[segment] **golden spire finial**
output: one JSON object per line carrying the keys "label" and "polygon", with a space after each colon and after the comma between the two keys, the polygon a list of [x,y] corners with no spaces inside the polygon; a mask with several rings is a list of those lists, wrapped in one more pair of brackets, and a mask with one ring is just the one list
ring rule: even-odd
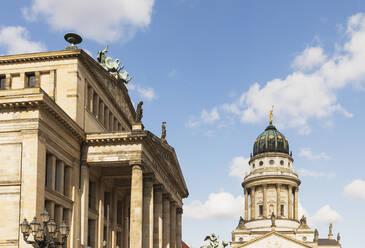
{"label": "golden spire finial", "polygon": [[274,105],[272,105],[272,109],[270,111],[270,124],[272,124],[273,118],[273,111]]}

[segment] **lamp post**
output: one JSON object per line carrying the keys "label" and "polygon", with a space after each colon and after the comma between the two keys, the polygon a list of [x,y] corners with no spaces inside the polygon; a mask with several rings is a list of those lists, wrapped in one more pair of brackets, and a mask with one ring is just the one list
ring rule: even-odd
{"label": "lamp post", "polygon": [[[32,221],[28,223],[27,219],[24,219],[20,226],[24,241],[28,244],[31,244],[35,248],[56,248],[63,245],[66,242],[68,233],[68,226],[63,222],[58,228],[54,220],[50,219],[50,216],[45,208],[41,214],[41,219],[42,225],[35,216]],[[34,240],[27,240],[32,232]]]}

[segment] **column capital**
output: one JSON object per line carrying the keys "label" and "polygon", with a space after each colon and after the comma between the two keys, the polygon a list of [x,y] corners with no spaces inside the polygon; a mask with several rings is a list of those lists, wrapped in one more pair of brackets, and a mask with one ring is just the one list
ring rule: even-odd
{"label": "column capital", "polygon": [[163,200],[170,201],[171,199],[171,198],[170,194],[166,193],[164,194],[163,195]]}
{"label": "column capital", "polygon": [[141,160],[133,160],[129,162],[129,166],[133,169],[134,167],[138,167],[142,169],[143,168],[143,164]]}
{"label": "column capital", "polygon": [[178,214],[183,214],[183,208],[179,207],[177,207],[176,212]]}
{"label": "column capital", "polygon": [[156,192],[162,192],[164,188],[165,187],[161,184],[154,184],[153,187]]}
{"label": "column capital", "polygon": [[143,177],[144,182],[153,182],[155,175],[154,177],[154,173],[145,173],[144,172]]}
{"label": "column capital", "polygon": [[295,192],[298,192],[299,191],[299,187],[295,187]]}

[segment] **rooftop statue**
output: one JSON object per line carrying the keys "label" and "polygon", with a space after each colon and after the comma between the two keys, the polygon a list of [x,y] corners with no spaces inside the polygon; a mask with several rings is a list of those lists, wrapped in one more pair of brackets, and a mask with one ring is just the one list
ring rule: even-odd
{"label": "rooftop statue", "polygon": [[122,71],[122,69],[126,66],[120,65],[119,59],[115,59],[114,62],[111,57],[106,57],[106,53],[108,52],[108,45],[106,45],[105,49],[98,52],[97,56],[97,60],[100,65],[106,70],[110,73],[116,75],[119,80],[126,84],[130,82],[132,78],[128,76],[130,75],[129,74],[126,70]]}
{"label": "rooftop statue", "polygon": [[276,219],[276,217],[274,213],[275,212],[272,212],[271,219],[272,224],[271,227],[276,227],[275,223]]}
{"label": "rooftop statue", "polygon": [[143,101],[140,101],[137,106],[136,113],[135,121],[138,123],[140,123],[142,119],[143,115],[143,108],[142,110]]}
{"label": "rooftop statue", "polygon": [[161,139],[162,141],[166,141],[166,122],[164,122],[166,121],[162,122],[162,128]]}
{"label": "rooftop statue", "polygon": [[213,232],[210,236],[206,236],[204,240],[205,241],[209,240],[210,242],[210,244],[208,245],[201,246],[201,248],[226,248],[224,247],[228,246],[228,242],[223,241],[219,242],[218,238]]}
{"label": "rooftop statue", "polygon": [[237,227],[238,228],[242,229],[245,228],[245,221],[241,215],[240,218],[239,223]]}

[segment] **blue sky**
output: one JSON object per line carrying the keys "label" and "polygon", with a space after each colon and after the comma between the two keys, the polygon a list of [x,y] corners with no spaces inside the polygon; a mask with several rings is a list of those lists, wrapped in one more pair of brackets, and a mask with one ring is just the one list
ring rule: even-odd
{"label": "blue sky", "polygon": [[144,123],[147,129],[159,135],[162,121],[167,121],[167,140],[176,150],[191,194],[185,201],[183,239],[194,247],[198,247],[205,235],[215,231],[222,239],[230,240],[230,234],[243,212],[241,180],[247,168],[246,164],[256,136],[267,126],[269,109],[274,103],[274,123],[287,137],[295,159],[294,166],[301,176],[300,202],[313,228],[317,226],[321,237],[326,237],[329,222],[334,222],[334,232],[341,232],[343,247],[355,248],[364,243],[365,173],[363,154],[365,135],[364,129],[365,45],[365,1],[311,1],[174,0],[166,1],[143,0],[75,1],[67,0],[37,1],[4,1],[0,13],[0,54],[60,50],[67,46],[62,37],[66,31],[82,33],[84,40],[80,47],[94,56],[108,43],[110,56],[119,58],[133,78],[129,86],[133,101],[144,100]]}

